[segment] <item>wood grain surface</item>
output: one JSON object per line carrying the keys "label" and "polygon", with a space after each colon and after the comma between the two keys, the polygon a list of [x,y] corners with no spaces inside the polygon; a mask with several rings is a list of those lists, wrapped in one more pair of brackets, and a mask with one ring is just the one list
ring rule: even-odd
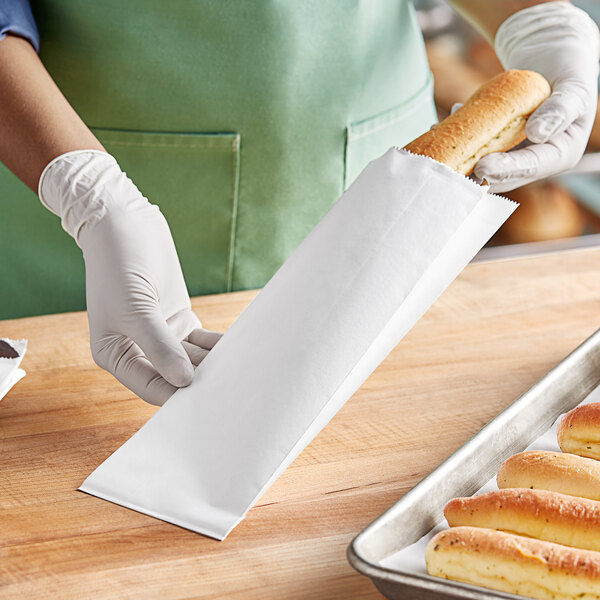
{"label": "wood grain surface", "polygon": [[[219,542],[76,491],[83,479],[137,430],[155,411],[94,365],[89,351],[85,313],[78,313],[0,322],[0,336],[30,339],[23,365],[28,374],[0,403],[0,599],[47,598],[150,598],[373,599],[381,597],[369,580],[354,572],[344,558],[347,544],[363,528],[600,326],[600,249],[589,249],[542,256],[470,265],[329,424],[255,506],[225,542]],[[254,296],[254,291],[196,298],[193,305],[207,327],[224,331]]]}

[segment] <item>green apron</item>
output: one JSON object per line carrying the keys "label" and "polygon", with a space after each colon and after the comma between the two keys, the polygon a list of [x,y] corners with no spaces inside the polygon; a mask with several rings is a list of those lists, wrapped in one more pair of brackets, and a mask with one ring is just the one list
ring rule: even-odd
{"label": "green apron", "polygon": [[[432,95],[432,81],[413,7],[408,0],[98,0],[42,0],[32,3],[41,36],[41,59],[69,101],[150,201],[159,205],[170,224],[190,294],[197,295],[263,286],[365,165],[393,145],[402,145],[428,129],[436,118]],[[85,309],[84,268],[80,250],[33,193],[3,167],[0,172],[0,281],[0,318]]]}

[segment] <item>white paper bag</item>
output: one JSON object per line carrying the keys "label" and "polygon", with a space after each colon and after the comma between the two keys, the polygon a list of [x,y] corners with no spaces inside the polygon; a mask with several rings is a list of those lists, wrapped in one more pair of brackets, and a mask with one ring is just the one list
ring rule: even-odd
{"label": "white paper bag", "polygon": [[88,477],[80,490],[218,539],[224,539],[263,493],[341,407],[513,211],[515,203],[486,193],[486,189],[432,160],[393,148],[368,166],[241,315],[197,369],[191,386],[179,390],[141,429]]}
{"label": "white paper bag", "polygon": [[0,338],[0,340],[4,341],[10,345],[19,355],[14,358],[10,358],[0,357],[0,401],[8,392],[12,387],[26,375],[25,371],[19,368],[23,357],[26,351],[27,344],[27,340],[14,340],[7,338]]}

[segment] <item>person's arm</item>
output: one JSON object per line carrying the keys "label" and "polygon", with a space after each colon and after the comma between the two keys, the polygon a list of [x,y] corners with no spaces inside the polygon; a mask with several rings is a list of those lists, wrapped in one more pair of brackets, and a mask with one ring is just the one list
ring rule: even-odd
{"label": "person's arm", "polygon": [[44,67],[31,43],[23,38],[8,34],[0,43],[0,160],[35,192],[43,169],[52,159],[68,151],[84,149],[103,150],[102,146],[64,97]]}
{"label": "person's arm", "polygon": [[193,311],[169,227],[158,207],[149,203],[75,112],[46,71],[29,40],[9,33],[0,43],[0,160],[32,189],[38,191],[43,205],[61,218],[63,227],[76,241],[83,251],[86,269],[86,294],[92,354],[96,362],[142,398],[153,404],[162,405],[178,388],[191,383],[196,366],[220,338],[220,333],[204,330]]}
{"label": "person's arm", "polygon": [[597,26],[587,14],[567,1],[541,0],[448,0],[448,2],[492,42],[504,69],[528,69],[542,74],[551,85],[552,95],[528,119],[526,129],[529,145],[506,153],[493,153],[482,158],[474,169],[475,176],[488,182],[494,192],[507,191],[528,183],[551,176],[574,167],[584,153],[595,117],[597,100],[598,62],[600,54],[600,38]]}
{"label": "person's arm", "polygon": [[31,188],[36,191],[39,177],[45,165],[53,158],[67,151],[86,148],[102,149],[100,144],[70,106],[50,77],[37,55],[39,48],[39,35],[29,0],[0,0],[0,133],[0,160]]}

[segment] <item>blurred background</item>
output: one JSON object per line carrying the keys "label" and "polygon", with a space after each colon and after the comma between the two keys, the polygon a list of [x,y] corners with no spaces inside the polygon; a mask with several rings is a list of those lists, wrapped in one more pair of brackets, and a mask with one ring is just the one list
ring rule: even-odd
{"label": "blurred background", "polygon": [[[519,208],[492,239],[480,254],[480,258],[490,258],[600,244],[600,110],[598,112],[586,153],[576,169],[558,177],[524,186],[504,195],[520,203]],[[434,96],[440,120],[448,115],[454,102],[463,102],[483,83],[503,69],[491,45],[470,26],[442,0],[415,0],[417,14],[425,39],[431,69],[434,76]],[[596,0],[572,0],[574,4],[585,10],[600,24],[600,2]]]}

